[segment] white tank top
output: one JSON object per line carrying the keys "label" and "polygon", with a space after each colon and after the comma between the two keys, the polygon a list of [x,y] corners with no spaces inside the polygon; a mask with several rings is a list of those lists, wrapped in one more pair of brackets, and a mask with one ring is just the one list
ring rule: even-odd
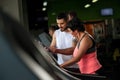
{"label": "white tank top", "polygon": [[[56,39],[56,47],[59,49],[63,49],[72,47],[72,42],[74,38],[71,34],[63,31],[63,32],[59,29],[55,31],[55,36],[57,36]],[[57,54],[58,58],[58,64],[61,64],[71,59],[73,55],[65,55],[57,53],[59,54]],[[74,65],[70,66],[68,67],[70,68],[78,68],[77,64]]]}

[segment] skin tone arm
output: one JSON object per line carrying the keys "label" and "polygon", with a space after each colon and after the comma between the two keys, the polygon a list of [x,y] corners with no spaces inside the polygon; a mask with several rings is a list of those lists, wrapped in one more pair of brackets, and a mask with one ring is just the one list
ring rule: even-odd
{"label": "skin tone arm", "polygon": [[53,32],[52,41],[49,48],[52,52],[51,48],[55,47],[54,48],[56,47],[56,38],[54,33]]}
{"label": "skin tone arm", "polygon": [[58,53],[62,54],[69,55],[73,54],[74,48],[75,50],[76,42],[77,41],[73,41],[72,46],[72,47],[64,49],[57,49],[56,46],[56,41],[55,34],[53,34],[53,38],[51,44],[49,48],[50,51],[54,53]]}
{"label": "skin tone arm", "polygon": [[73,41],[72,43],[72,47],[64,49],[55,49],[55,53],[58,53],[68,55],[72,55],[76,45],[76,42]]}
{"label": "skin tone arm", "polygon": [[79,61],[86,52],[88,49],[89,48],[92,46],[92,42],[88,36],[85,36],[82,40],[80,44],[78,52],[76,56],[62,64],[60,66],[64,68],[64,67],[69,66],[73,64],[74,64]]}

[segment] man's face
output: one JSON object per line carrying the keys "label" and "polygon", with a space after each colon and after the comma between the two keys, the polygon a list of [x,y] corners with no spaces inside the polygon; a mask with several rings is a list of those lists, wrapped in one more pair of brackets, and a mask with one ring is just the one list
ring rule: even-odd
{"label": "man's face", "polygon": [[67,25],[67,21],[66,21],[63,19],[57,19],[56,22],[57,20],[57,24],[60,30],[63,31],[65,30]]}

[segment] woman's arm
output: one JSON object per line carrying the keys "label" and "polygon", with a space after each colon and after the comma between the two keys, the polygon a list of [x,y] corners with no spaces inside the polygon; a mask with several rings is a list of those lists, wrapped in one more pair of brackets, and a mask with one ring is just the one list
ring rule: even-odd
{"label": "woman's arm", "polygon": [[75,56],[71,59],[60,65],[61,67],[65,67],[76,63],[76,62],[80,61],[80,60],[82,57],[91,46],[92,42],[91,39],[86,36],[81,40],[80,45],[78,51]]}

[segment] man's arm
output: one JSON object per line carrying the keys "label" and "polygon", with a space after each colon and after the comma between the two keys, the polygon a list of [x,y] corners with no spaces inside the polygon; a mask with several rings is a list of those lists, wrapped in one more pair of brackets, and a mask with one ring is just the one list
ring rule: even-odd
{"label": "man's arm", "polygon": [[[74,50],[77,43],[75,40],[73,40],[72,45],[72,47],[64,49],[58,49],[54,47],[50,47],[50,49],[53,53],[57,53],[67,55],[72,55]],[[52,45],[51,44],[51,46],[52,46]]]}
{"label": "man's arm", "polygon": [[69,47],[71,48],[61,49],[55,49],[55,53],[57,53],[67,55],[72,55],[74,50],[74,47]]}
{"label": "man's arm", "polygon": [[52,51],[52,48],[56,48],[56,41],[55,32],[52,37],[52,41],[49,47],[50,51]]}
{"label": "man's arm", "polygon": [[66,55],[72,55],[77,43],[77,40],[75,39],[73,39],[72,43],[72,47],[64,49],[56,49],[55,54],[57,52],[58,53]]}

